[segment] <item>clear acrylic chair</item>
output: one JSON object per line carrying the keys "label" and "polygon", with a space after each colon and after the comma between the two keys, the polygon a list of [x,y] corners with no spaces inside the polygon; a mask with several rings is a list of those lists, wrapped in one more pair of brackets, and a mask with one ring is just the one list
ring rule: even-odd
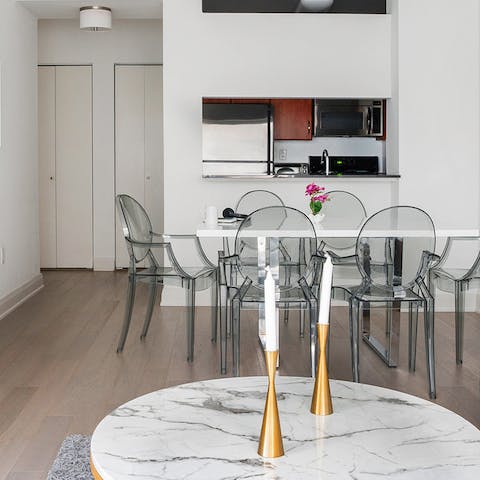
{"label": "clear acrylic chair", "polygon": [[[237,202],[234,209],[235,212],[240,214],[247,215],[261,208],[273,206],[284,206],[283,200],[276,194],[267,190],[254,190],[244,193]],[[230,255],[231,250],[227,238],[223,238],[223,250],[226,255]]]}
{"label": "clear acrylic chair", "polygon": [[434,265],[430,272],[430,286],[432,294],[435,294],[436,287],[440,290],[454,294],[455,300],[455,329],[456,363],[459,364],[463,363],[464,326],[465,300],[465,295],[468,290],[472,288],[476,288],[480,286],[480,237],[452,237],[447,240],[445,248],[439,259],[438,263]]}
{"label": "clear acrylic chair", "polygon": [[[325,202],[322,212],[325,216],[321,224],[324,229],[349,229],[356,230],[360,228],[367,218],[367,213],[364,205],[358,197],[350,192],[338,190],[327,192],[330,201]],[[321,255],[325,250],[329,253],[335,266],[334,275],[334,285],[338,283],[343,284],[348,281],[352,285],[357,285],[360,280],[355,253],[356,243],[356,236],[352,238],[322,238],[319,244],[319,251]],[[333,289],[334,298],[339,293],[342,300],[343,298],[342,290]]]}
{"label": "clear acrylic chair", "polygon": [[253,190],[242,195],[235,206],[235,212],[247,215],[261,208],[272,206],[284,206],[284,203],[278,195],[268,190]]}
{"label": "clear acrylic chair", "polygon": [[[326,193],[329,199],[322,208],[322,212],[325,216],[322,221],[321,226],[326,229],[350,229],[354,230],[360,228],[367,218],[367,212],[364,205],[360,199],[350,192],[338,190],[334,190]],[[330,250],[341,256],[353,255],[355,252],[356,238],[322,238],[318,248],[321,250]]]}
{"label": "clear acrylic chair", "polygon": [[[233,321],[232,340],[233,374],[239,376],[240,364],[240,312],[242,308],[259,309],[259,333],[265,328],[262,323],[264,304],[263,281],[266,267],[270,265],[277,287],[277,307],[286,308],[293,304],[309,310],[310,316],[310,342],[312,365],[312,372],[314,372],[316,335],[315,328],[319,282],[323,259],[316,255],[316,237],[313,225],[303,213],[293,208],[278,206],[262,208],[254,212],[242,222],[235,240],[235,254],[229,257],[219,256],[221,297],[230,297]],[[222,311],[220,315],[221,361],[222,374],[226,372],[226,351],[227,347],[226,322],[226,302],[222,302]],[[239,280],[236,284],[228,284],[227,265],[231,266],[235,271]],[[252,258],[256,258],[256,262],[252,263]]]}
{"label": "clear acrylic chair", "polygon": [[[349,300],[349,311],[353,378],[356,382],[360,381],[359,360],[360,315],[362,306],[366,305],[370,308],[377,306],[386,306],[391,315],[399,315],[400,304],[409,303],[409,370],[415,370],[415,348],[417,332],[417,323],[418,307],[424,307],[424,318],[427,373],[430,398],[436,398],[434,336],[434,299],[425,283],[425,277],[432,263],[437,257],[433,252],[435,248],[435,230],[433,222],[429,215],[419,208],[407,206],[398,206],[381,210],[369,218],[362,227],[356,242],[356,258],[361,281],[357,286],[334,285],[334,290],[340,290],[345,300]],[[373,346],[370,334],[370,325],[366,325],[364,319],[363,338]],[[387,361],[392,351],[387,347],[384,352],[376,351]],[[390,336],[388,345],[392,345],[392,336]],[[394,335],[390,327],[390,335]]]}
{"label": "clear acrylic chair", "polygon": [[[284,206],[283,200],[276,194],[267,190],[258,189],[244,193],[236,203],[234,211],[240,214],[248,215],[259,209],[272,206]],[[224,237],[223,240],[223,251],[225,256],[231,255],[232,248],[231,247],[228,238]],[[229,275],[231,276],[230,283],[232,284],[236,282],[235,276],[235,269],[230,269]],[[227,333],[230,338],[231,333],[231,317],[227,325]],[[285,312],[285,320],[288,321],[288,309]],[[252,263],[256,264],[256,258],[254,258]]]}
{"label": "clear acrylic chair", "polygon": [[[187,360],[192,362],[194,355],[195,313],[195,291],[212,287],[212,341],[216,340],[217,322],[217,286],[216,281],[217,267],[209,261],[196,235],[170,235],[153,232],[151,223],[148,215],[140,203],[130,196],[122,194],[117,196],[117,205],[122,223],[123,231],[130,259],[128,275],[128,290],[123,327],[116,352],[123,351],[132,317],[137,282],[143,282],[149,284],[150,289],[148,305],[141,337],[143,340],[147,335],[157,294],[158,284],[162,289],[165,284],[170,284],[184,287],[186,291],[187,313]],[[195,266],[184,267],[180,264],[173,250],[187,249],[192,255]],[[166,253],[171,266],[162,266],[158,253]]]}

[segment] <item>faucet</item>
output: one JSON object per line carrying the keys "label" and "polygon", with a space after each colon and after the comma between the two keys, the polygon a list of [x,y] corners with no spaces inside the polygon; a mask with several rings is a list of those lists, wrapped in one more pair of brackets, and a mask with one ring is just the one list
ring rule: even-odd
{"label": "faucet", "polygon": [[323,153],[322,154],[322,162],[325,162],[325,173],[327,177],[330,174],[329,169],[329,154],[327,149],[324,149]]}

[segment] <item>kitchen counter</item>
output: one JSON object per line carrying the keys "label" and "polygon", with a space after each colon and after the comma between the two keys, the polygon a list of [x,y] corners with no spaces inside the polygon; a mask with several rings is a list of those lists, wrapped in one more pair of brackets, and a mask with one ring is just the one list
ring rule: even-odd
{"label": "kitchen counter", "polygon": [[328,175],[330,176],[322,175],[281,175],[277,176],[271,175],[215,175],[202,177],[206,179],[258,179],[263,180],[302,179],[300,180],[320,178],[324,180],[329,180],[356,179],[354,180],[362,179],[389,180],[402,178],[400,175]]}

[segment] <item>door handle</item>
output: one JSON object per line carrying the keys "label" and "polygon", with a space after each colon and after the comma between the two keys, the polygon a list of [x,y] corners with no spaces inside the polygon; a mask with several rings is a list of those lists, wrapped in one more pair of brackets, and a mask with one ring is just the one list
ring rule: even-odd
{"label": "door handle", "polygon": [[373,119],[373,112],[372,107],[368,107],[367,120],[367,134],[370,135],[372,134],[373,127],[372,123]]}

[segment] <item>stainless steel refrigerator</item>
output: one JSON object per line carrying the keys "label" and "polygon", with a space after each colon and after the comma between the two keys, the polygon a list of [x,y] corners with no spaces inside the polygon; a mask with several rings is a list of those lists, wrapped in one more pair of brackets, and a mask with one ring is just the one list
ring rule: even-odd
{"label": "stainless steel refrigerator", "polygon": [[272,106],[265,104],[242,104],[208,103],[203,105],[202,139],[203,143],[203,177],[248,176],[265,176],[273,174],[273,125]]}

